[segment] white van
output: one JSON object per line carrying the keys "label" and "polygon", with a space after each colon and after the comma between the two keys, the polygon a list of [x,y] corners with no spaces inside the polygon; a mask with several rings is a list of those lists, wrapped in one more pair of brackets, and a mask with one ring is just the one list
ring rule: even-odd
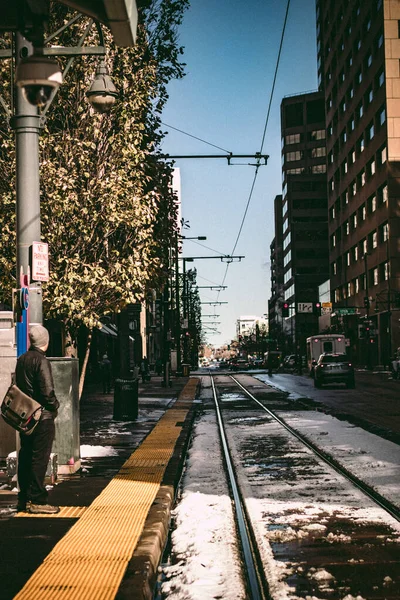
{"label": "white van", "polygon": [[314,367],[320,355],[326,353],[331,353],[346,354],[345,335],[327,334],[325,335],[317,335],[309,337],[306,341],[307,347],[307,365],[310,376],[314,377]]}

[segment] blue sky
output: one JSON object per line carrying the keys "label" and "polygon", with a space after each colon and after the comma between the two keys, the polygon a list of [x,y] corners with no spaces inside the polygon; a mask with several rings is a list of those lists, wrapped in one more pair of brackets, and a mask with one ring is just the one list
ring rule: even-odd
{"label": "blue sky", "polygon": [[[193,0],[180,29],[180,44],[185,47],[186,77],[182,80],[172,82],[169,87],[170,98],[163,114],[163,122],[237,154],[253,154],[260,151],[287,4],[280,0],[254,0],[246,4],[241,0]],[[219,301],[229,304],[214,307],[203,304],[203,314],[219,314],[218,335],[207,335],[207,341],[218,346],[234,338],[236,320],[242,315],[262,315],[267,313],[270,293],[269,247],[274,235],[273,200],[281,191],[280,103],[284,96],[315,90],[317,86],[315,13],[315,0],[291,0],[281,58],[263,151],[270,156],[267,166],[260,167],[246,220],[234,255],[244,255],[246,259],[230,265],[225,282],[227,289],[218,293],[211,290],[200,290],[202,302]],[[254,166],[227,166],[227,160],[192,160],[176,160],[181,172],[182,192],[182,217],[191,224],[186,236],[207,235],[207,242],[185,241],[182,256],[210,256],[219,253],[230,254],[236,241],[254,177]],[[166,127],[168,133],[162,150],[170,154],[222,154],[219,150]],[[196,266],[199,286],[221,284],[227,267],[219,260],[199,260],[186,266]]]}

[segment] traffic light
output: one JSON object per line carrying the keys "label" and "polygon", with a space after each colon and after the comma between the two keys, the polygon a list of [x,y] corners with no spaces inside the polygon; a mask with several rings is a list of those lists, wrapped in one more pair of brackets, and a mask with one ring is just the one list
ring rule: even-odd
{"label": "traffic light", "polygon": [[321,303],[319,302],[317,302],[313,304],[313,311],[315,315],[320,316],[321,314]]}
{"label": "traffic light", "polygon": [[289,305],[288,303],[284,303],[282,307],[282,317],[289,317]]}
{"label": "traffic light", "polygon": [[369,308],[370,304],[369,298],[370,297],[366,296],[364,298],[364,306],[367,310]]}

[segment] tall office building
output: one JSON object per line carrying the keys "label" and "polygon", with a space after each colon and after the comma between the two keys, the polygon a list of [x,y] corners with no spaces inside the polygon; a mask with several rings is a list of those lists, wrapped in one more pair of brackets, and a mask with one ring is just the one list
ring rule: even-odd
{"label": "tall office building", "polygon": [[274,214],[275,236],[270,245],[270,259],[271,281],[271,294],[268,305],[269,337],[277,342],[281,350],[285,350],[284,337],[284,320],[282,315],[283,295],[283,239],[282,216],[282,195],[277,195],[274,200]]}
{"label": "tall office building", "polygon": [[326,134],[323,92],[313,92],[284,98],[281,104],[282,162],[283,191],[282,196],[283,280],[283,301],[289,305],[289,318],[286,323],[291,343],[287,351],[305,354],[305,342],[307,337],[318,332],[318,315],[311,310],[318,300],[318,286],[329,278],[328,246],[326,160]]}
{"label": "tall office building", "polygon": [[357,316],[343,318],[347,336],[358,350],[360,362],[368,353],[374,362],[386,363],[393,349],[400,346],[398,300],[400,269],[399,249],[400,223],[399,214],[400,178],[400,0],[316,0],[318,68],[319,85],[325,96],[329,232],[330,277],[332,301],[336,307],[360,307],[359,311],[370,323],[371,336],[365,341],[359,340],[360,322]]}

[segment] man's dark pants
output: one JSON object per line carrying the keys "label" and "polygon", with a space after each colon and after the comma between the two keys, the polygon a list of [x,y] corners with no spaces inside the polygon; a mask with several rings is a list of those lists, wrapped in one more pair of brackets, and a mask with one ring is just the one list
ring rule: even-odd
{"label": "man's dark pants", "polygon": [[34,504],[47,504],[48,493],[44,485],[45,476],[50,456],[55,433],[55,424],[53,418],[42,418],[32,434],[28,436],[20,434],[21,446],[18,459],[18,480],[20,491],[18,495],[18,503],[23,505],[26,501],[30,501]]}

